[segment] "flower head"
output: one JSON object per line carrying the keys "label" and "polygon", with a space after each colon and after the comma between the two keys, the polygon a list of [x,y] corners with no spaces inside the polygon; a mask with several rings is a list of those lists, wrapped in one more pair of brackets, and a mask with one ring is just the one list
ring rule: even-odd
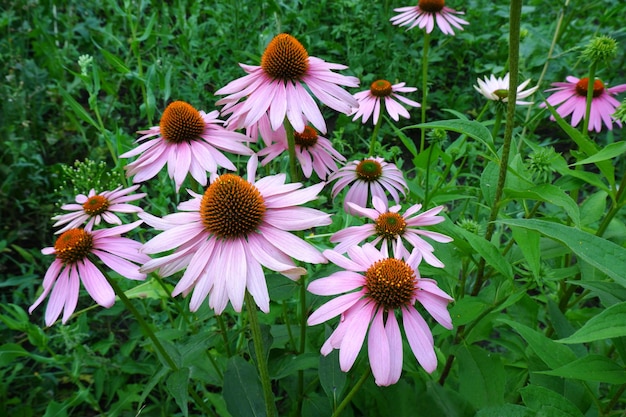
{"label": "flower head", "polygon": [[62,229],[58,230],[56,234],[62,233],[70,229],[79,227],[88,222],[84,227],[86,231],[90,231],[103,220],[107,223],[121,225],[123,221],[114,213],[137,213],[143,211],[140,207],[125,203],[143,198],[147,194],[141,193],[131,195],[132,192],[139,188],[139,185],[135,185],[124,189],[121,186],[112,191],[106,191],[96,194],[95,190],[91,189],[88,195],[80,194],[76,197],[76,204],[67,204],[60,207],[64,210],[72,211],[69,213],[55,216],[51,219],[56,221],[54,227],[65,225]]}
{"label": "flower head", "polygon": [[361,349],[369,327],[368,354],[370,364],[377,385],[384,386],[396,383],[401,376],[403,358],[401,333],[396,313],[400,314],[409,345],[418,362],[427,372],[432,373],[437,365],[432,334],[426,322],[415,307],[416,300],[439,324],[448,329],[452,329],[452,321],[446,305],[453,299],[439,288],[436,281],[421,277],[418,270],[420,256],[415,251],[406,261],[395,257],[388,257],[385,251],[380,251],[370,244],[366,244],[362,247],[354,246],[348,250],[349,259],[331,250],[324,251],[324,255],[333,263],[344,269],[324,278],[318,279],[309,284],[308,291],[317,295],[340,295],[316,310],[308,319],[308,325],[315,325],[341,315],[341,319],[337,327],[321,348],[321,353],[325,355],[338,348],[341,371],[347,372],[352,366]]}
{"label": "flower head", "polygon": [[[581,79],[572,76],[568,76],[565,82],[557,82],[552,84],[553,88],[546,90],[546,92],[553,91],[555,92],[545,100],[552,106],[558,106],[557,113],[563,118],[572,114],[571,125],[576,127],[581,120],[585,117],[586,107],[586,101],[589,85],[589,79],[585,77]],[[614,122],[621,127],[621,121],[613,119],[612,115],[620,103],[613,96],[619,93],[626,91],[626,84],[618,85],[607,89],[604,84],[600,79],[596,79],[593,84],[593,95],[590,112],[588,128],[589,131],[594,130],[600,133],[603,122],[610,131]],[[540,106],[545,107],[545,103]]]}
{"label": "flower head", "polygon": [[615,56],[618,50],[618,44],[616,40],[608,36],[603,35],[599,36],[594,36],[583,51],[582,54],[584,58],[591,62],[598,62],[603,61],[607,63]]}
{"label": "flower head", "polygon": [[352,187],[348,191],[344,199],[344,208],[347,213],[353,214],[355,213],[348,203],[351,202],[360,207],[366,207],[369,195],[376,196],[382,200],[388,200],[384,190],[387,190],[397,204],[399,201],[399,192],[404,195],[405,191],[408,187],[403,177],[402,173],[394,164],[385,162],[383,158],[375,157],[371,157],[358,161],[352,161],[329,176],[328,180],[329,182],[337,180],[332,189],[333,198],[335,198],[343,188],[353,183]]}
{"label": "flower head", "polygon": [[272,129],[276,130],[288,119],[295,131],[302,132],[306,126],[307,120],[322,133],[326,133],[326,124],[319,108],[313,99],[312,95],[328,106],[342,113],[349,114],[358,104],[350,94],[340,86],[357,87],[360,83],[356,77],[340,75],[331,71],[347,69],[344,65],[328,63],[319,58],[309,56],[302,44],[293,36],[283,33],[274,37],[263,53],[260,66],[240,65],[248,75],[233,81],[216,92],[217,95],[228,95],[216,103],[224,106],[222,114],[231,114],[228,123],[236,129],[250,126],[256,123],[264,114],[268,113],[271,123]]}
{"label": "flower head", "polygon": [[108,308],[114,304],[115,293],[100,270],[92,261],[94,256],[102,261],[105,265],[126,278],[136,280],[145,280],[145,274],[139,272],[139,266],[134,263],[142,264],[150,259],[139,251],[141,244],[131,239],[119,236],[141,225],[141,220],[130,224],[92,231],[79,228],[68,229],[58,237],[53,247],[43,248],[42,254],[57,256],[47,271],[43,281],[43,292],[29,309],[30,314],[50,294],[45,315],[46,326],[51,326],[63,311],[62,323],[66,322],[75,310],[78,299],[80,282],[82,282],[88,293],[99,305]]}
{"label": "flower head", "polygon": [[323,187],[323,183],[301,189],[301,183],[285,184],[286,174],[281,174],[265,177],[255,181],[257,161],[254,155],[249,161],[247,180],[234,174],[224,174],[214,179],[203,194],[190,193],[193,198],[178,205],[181,212],[168,215],[161,219],[143,213],[141,217],[151,226],[164,231],[146,243],[141,251],[152,254],[175,250],[172,254],[151,260],[142,267],[143,273],[159,269],[161,275],[168,276],[185,269],[183,276],[174,289],[172,296],[193,291],[190,303],[191,310],[196,312],[205,298],[209,297],[209,305],[219,315],[230,301],[236,311],[241,311],[245,290],[249,291],[262,311],[269,312],[269,297],[262,267],[278,272],[292,279],[298,279],[306,270],[296,266],[291,258],[311,263],[323,263],[327,261],[316,248],[289,232],[331,224],[329,215],[318,210],[298,206],[315,199]]}
{"label": "flower head", "polygon": [[[489,78],[485,77],[483,82],[479,77],[477,80],[478,86],[474,85],[475,90],[482,94],[487,99],[495,101],[508,102],[509,76],[508,72],[503,78],[499,77],[496,77],[492,74]],[[519,99],[523,99],[533,94],[538,88],[537,86],[524,90],[531,80],[529,79],[520,84],[517,88],[517,96],[516,105],[530,105],[534,103],[521,100]]]}
{"label": "flower head", "polygon": [[400,13],[390,19],[393,25],[408,26],[407,30],[411,29],[418,25],[420,29],[425,29],[427,33],[431,33],[434,27],[435,22],[443,33],[454,36],[454,31],[453,27],[463,31],[462,25],[468,25],[468,22],[456,16],[464,13],[452,9],[445,6],[445,0],[419,0],[418,6],[401,7],[393,10]]}
{"label": "flower head", "polygon": [[163,114],[159,125],[137,133],[144,134],[136,142],[144,142],[134,149],[121,155],[120,158],[128,158],[141,154],[138,159],[126,166],[127,176],[134,176],[133,183],[143,182],[153,177],[167,164],[169,177],[174,179],[178,192],[188,173],[203,186],[207,184],[207,172],[215,174],[219,166],[232,170],[236,169],[234,165],[221,151],[242,155],[251,155],[252,151],[244,143],[253,141],[250,137],[224,128],[222,121],[218,119],[219,111],[208,112],[198,111],[188,103],[181,101],[175,101],[167,106]]}
{"label": "flower head", "polygon": [[[345,162],[346,158],[334,149],[330,140],[319,135],[317,131],[311,126],[306,126],[303,132],[294,132],[295,147],[296,157],[300,164],[303,173],[306,178],[310,178],[314,169],[319,179],[324,180],[331,173],[337,170],[337,162]],[[282,125],[273,135],[275,142],[258,152],[258,156],[266,156],[261,162],[265,165],[288,149],[286,133]]]}
{"label": "flower head", "polygon": [[[419,229],[423,226],[434,225],[443,222],[444,218],[438,215],[444,207],[439,206],[417,215],[422,206],[418,204],[412,206],[403,214],[399,213],[401,207],[397,205],[387,208],[387,201],[374,196],[372,197],[373,209],[361,207],[352,203],[348,203],[354,213],[370,218],[374,222],[359,226],[352,226],[334,233],[330,238],[330,242],[340,242],[332,249],[339,253],[345,253],[350,247],[354,246],[371,237],[376,237],[371,243],[376,246],[380,243],[382,247],[388,247],[388,243],[392,245],[396,254],[403,259],[407,259],[414,251],[429,264],[436,267],[444,267],[443,263],[433,255],[434,250],[433,246],[419,236],[421,235],[442,243],[449,243],[453,239],[437,232]],[[410,244],[409,248],[405,247],[403,240]]]}
{"label": "flower head", "polygon": [[398,101],[413,107],[420,107],[419,103],[404,97],[398,94],[416,91],[416,87],[406,87],[404,82],[392,85],[388,80],[375,80],[371,85],[369,90],[362,91],[353,95],[359,104],[358,109],[355,109],[353,121],[361,117],[364,124],[373,113],[373,124],[377,123],[380,113],[381,104],[384,103],[385,108],[394,121],[398,121],[400,116],[406,118],[410,117],[408,112]]}

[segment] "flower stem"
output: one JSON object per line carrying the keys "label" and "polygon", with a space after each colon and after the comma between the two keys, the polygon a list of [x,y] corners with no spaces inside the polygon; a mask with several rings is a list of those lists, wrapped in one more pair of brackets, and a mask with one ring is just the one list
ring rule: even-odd
{"label": "flower stem", "polygon": [[382,108],[383,104],[381,99],[381,107],[379,117],[375,124],[370,143],[369,154],[369,156],[374,156],[376,140],[377,140],[379,130],[382,123],[383,117],[383,110]]}
{"label": "flower stem", "polygon": [[590,114],[593,96],[595,79],[596,65],[595,61],[590,64],[589,72],[587,90],[586,104],[585,115],[583,122],[582,133],[584,135],[588,135],[588,130]]}
{"label": "flower stem", "polygon": [[[300,341],[298,350],[299,354],[303,354],[305,350],[306,346],[307,311],[306,302],[306,275],[302,275],[299,281],[300,287],[300,309],[301,313],[300,320]],[[304,399],[304,370],[298,370],[298,386],[297,415],[301,415],[303,399]]]}
{"label": "flower stem", "polygon": [[[497,218],[504,186],[508,169],[508,163],[512,140],[515,117],[519,64],[519,48],[521,13],[521,6],[522,0],[511,0],[510,5],[509,60],[509,65],[510,73],[508,93],[507,114],[502,153],[500,160],[498,181],[491,210],[489,221],[485,235],[486,240],[491,240],[495,230],[495,221]],[[481,258],[478,268],[476,281],[471,294],[475,297],[479,292],[482,286],[484,279],[485,259]]]}
{"label": "flower stem", "polygon": [[295,149],[295,141],[294,130],[292,126],[286,118],[284,122],[284,126],[286,133],[288,146],[289,164],[290,168],[291,182],[298,182],[300,179],[300,170],[299,172],[297,161]]}
{"label": "flower stem", "polygon": [[[424,34],[424,43],[422,57],[422,91],[421,114],[421,122],[423,125],[426,121],[426,110],[427,106],[428,86],[428,81],[427,77],[428,69],[428,57],[430,41],[430,34],[426,32]],[[421,130],[420,149],[420,153],[424,151],[425,145],[425,134],[426,128],[422,127]]]}
{"label": "flower stem", "polygon": [[367,369],[356,383],[352,389],[342,401],[333,413],[331,417],[338,417],[346,406],[350,403],[352,399],[369,376],[371,372],[370,366]]}
{"label": "flower stem", "polygon": [[253,298],[246,289],[245,300],[253,342],[258,370],[262,385],[265,402],[266,412],[267,417],[274,417],[274,398],[271,385],[265,352],[263,348],[263,343],[260,326],[258,319],[256,305]]}

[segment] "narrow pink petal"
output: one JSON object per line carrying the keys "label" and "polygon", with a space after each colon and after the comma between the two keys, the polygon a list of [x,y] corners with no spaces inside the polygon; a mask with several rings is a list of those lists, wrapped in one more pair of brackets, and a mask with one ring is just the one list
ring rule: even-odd
{"label": "narrow pink petal", "polygon": [[84,261],[78,263],[78,272],[86,289],[92,298],[100,305],[107,308],[111,307],[115,301],[115,294],[109,283],[96,266],[87,259],[82,260]]}
{"label": "narrow pink petal", "polygon": [[247,272],[248,270],[246,286],[248,290],[253,297],[260,310],[265,313],[269,313],[269,304],[270,300],[264,273],[261,266],[250,254],[246,255],[247,265]]}
{"label": "narrow pink petal", "polygon": [[[390,385],[390,350],[388,338],[385,329],[383,321],[383,316],[384,312],[382,308],[375,313],[369,332],[368,339],[368,352],[369,362],[375,379],[375,383],[379,386],[386,386]],[[389,313],[393,316],[393,310]]]}
{"label": "narrow pink petal", "polygon": [[327,262],[326,258],[315,247],[292,234],[269,226],[260,226],[259,230],[268,241],[277,248],[286,254],[294,258],[305,262],[318,264]]}
{"label": "narrow pink petal", "polygon": [[76,268],[71,268],[70,270],[68,283],[67,284],[65,306],[62,321],[63,324],[69,319],[75,310],[77,305],[79,293],[80,282],[80,278],[78,272]]}
{"label": "narrow pink petal", "polygon": [[247,275],[245,253],[241,239],[233,239],[223,243],[223,248],[222,252],[224,268],[220,269],[220,278],[226,282],[228,297],[233,307],[236,312],[241,312],[246,289]]}
{"label": "narrow pink petal", "polygon": [[354,313],[355,317],[349,324],[349,326],[346,332],[351,335],[348,337],[344,337],[341,344],[339,358],[341,371],[347,372],[351,368],[359,353],[363,344],[372,316],[376,307],[374,303],[370,302],[362,306],[361,309]]}
{"label": "narrow pink petal", "polygon": [[45,318],[46,326],[52,326],[59,316],[66,302],[70,269],[75,268],[74,264],[65,268],[59,275],[52,289],[46,309]]}
{"label": "narrow pink petal", "polygon": [[330,301],[324,304],[314,312],[313,312],[306,322],[310,326],[316,325],[329,320],[341,314],[350,308],[362,298],[364,294],[363,290],[358,292],[355,292],[346,294],[333,299]]}
{"label": "narrow pink petal", "polygon": [[389,344],[390,360],[389,383],[393,384],[397,382],[401,376],[403,360],[403,344],[399,326],[394,312],[389,312],[385,328]]}
{"label": "narrow pink petal", "polygon": [[191,224],[180,225],[174,228],[165,231],[156,236],[143,245],[142,252],[150,254],[164,252],[179,246],[191,240],[204,233],[207,233],[201,223],[189,223]]}
{"label": "narrow pink petal", "polygon": [[312,282],[308,285],[307,290],[313,294],[326,296],[339,294],[352,291],[365,285],[365,279],[362,275],[349,271],[338,271],[327,277],[318,279]]}
{"label": "narrow pink petal", "polygon": [[139,266],[120,257],[106,252],[95,249],[91,251],[106,264],[110,268],[126,278],[136,280],[145,280],[146,276],[145,274],[139,272]]}
{"label": "narrow pink petal", "polygon": [[432,373],[437,368],[437,360],[434,349],[434,344],[431,331],[425,321],[413,307],[403,308],[403,323],[408,342],[416,358],[420,364],[428,373]]}

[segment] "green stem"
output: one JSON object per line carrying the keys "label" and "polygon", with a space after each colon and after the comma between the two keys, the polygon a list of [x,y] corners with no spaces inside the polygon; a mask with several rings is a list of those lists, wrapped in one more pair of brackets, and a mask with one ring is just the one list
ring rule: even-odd
{"label": "green stem", "polygon": [[[421,114],[421,122],[423,125],[426,121],[427,98],[428,94],[428,81],[427,77],[428,69],[428,56],[430,41],[430,37],[429,33],[424,32],[424,42],[422,58],[422,91]],[[420,148],[420,153],[424,151],[425,145],[425,134],[426,128],[422,127],[421,129]]]}
{"label": "green stem", "polygon": [[381,105],[379,117],[375,124],[371,139],[370,141],[369,156],[374,156],[376,140],[377,140],[379,130],[382,123],[383,115],[383,101],[381,98],[380,102],[380,106]]}
{"label": "green stem", "polygon": [[[299,293],[300,301],[300,333],[299,354],[303,354],[305,350],[306,346],[307,311],[306,300],[306,275],[302,275],[299,281],[300,287],[300,295]],[[304,370],[298,370],[298,386],[297,409],[298,415],[301,415],[302,405],[304,397]]]}
{"label": "green stem", "polygon": [[496,112],[495,119],[493,127],[492,136],[494,140],[498,135],[499,132],[502,119],[502,113],[503,103],[497,102],[496,103]]}
{"label": "green stem", "polygon": [[596,65],[595,60],[590,66],[589,71],[587,91],[586,104],[585,116],[583,121],[582,134],[586,136],[588,135],[588,130],[590,114],[593,96],[595,79]]}
{"label": "green stem", "polygon": [[[522,0],[511,0],[510,5],[509,60],[510,77],[509,81],[507,111],[507,116],[504,136],[504,140],[500,162],[498,182],[495,192],[488,225],[485,236],[485,240],[491,240],[495,230],[495,220],[497,219],[502,195],[508,169],[508,163],[512,140],[515,116],[519,66],[519,50],[521,11]],[[479,264],[476,281],[472,291],[472,295],[477,295],[482,287],[484,279],[485,260],[482,258]]]}
{"label": "green stem", "polygon": [[227,357],[231,357],[232,353],[230,347],[230,342],[229,344],[227,329],[223,319],[220,315],[216,315],[216,320],[220,329],[220,331],[225,347]]}
{"label": "green stem", "polygon": [[263,342],[261,332],[260,325],[258,320],[256,304],[253,298],[246,289],[245,302],[248,314],[250,327],[254,346],[257,365],[262,385],[265,402],[266,412],[267,417],[272,417],[275,415],[274,410],[274,398],[271,386],[271,382],[267,365],[267,360],[263,346]]}
{"label": "green stem", "polygon": [[350,403],[352,399],[369,376],[371,372],[370,366],[367,369],[356,383],[352,389],[342,401],[333,413],[331,417],[338,417],[346,406]]}
{"label": "green stem", "polygon": [[294,130],[289,121],[286,118],[284,122],[284,126],[286,133],[288,146],[289,164],[290,168],[291,182],[298,182],[300,179],[300,172],[298,168],[298,162],[296,157],[295,146],[295,141]]}
{"label": "green stem", "polygon": [[424,207],[426,210],[429,206],[429,194],[430,186],[429,188],[431,162],[433,150],[435,146],[436,145],[432,144],[429,147],[429,151],[427,155],[426,172],[425,178],[424,193]]}

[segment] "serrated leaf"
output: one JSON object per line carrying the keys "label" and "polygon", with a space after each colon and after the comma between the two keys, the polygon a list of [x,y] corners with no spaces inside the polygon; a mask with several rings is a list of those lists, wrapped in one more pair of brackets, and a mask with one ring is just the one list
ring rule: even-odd
{"label": "serrated leaf", "polygon": [[223,394],[229,413],[234,417],[266,417],[266,413],[261,383],[258,376],[255,368],[252,364],[237,356],[233,356],[228,361],[226,370],[224,374]]}
{"label": "serrated leaf", "polygon": [[573,166],[594,163],[611,159],[626,153],[626,142],[616,142],[610,144],[603,148],[595,154],[589,157],[579,161],[571,165]]}
{"label": "serrated leaf", "polygon": [[609,276],[622,285],[626,287],[626,249],[612,242],[572,227],[547,221],[534,219],[512,219],[508,220],[501,220],[498,222],[512,226],[516,226],[538,231],[542,234],[566,245],[575,254],[583,260]]}
{"label": "serrated leaf", "polygon": [[479,255],[484,258],[487,263],[506,278],[509,279],[513,279],[513,274],[511,265],[502,255],[492,242],[487,240],[461,228],[457,228],[457,231],[462,235]]}
{"label": "serrated leaf", "polygon": [[512,230],[514,240],[524,256],[531,271],[536,280],[539,277],[541,264],[540,239],[540,234],[535,231],[521,228],[513,227]]}
{"label": "serrated leaf", "polygon": [[472,403],[472,405],[478,409],[488,406],[504,404],[505,373],[503,365],[498,354],[489,353],[478,347],[474,346],[463,346],[457,352],[457,359],[459,362],[459,385],[460,393]]}
{"label": "serrated leaf", "polygon": [[188,387],[190,371],[189,368],[184,368],[173,372],[169,375],[166,381],[167,390],[174,398],[181,410],[184,416],[188,416]]}
{"label": "serrated leaf", "polygon": [[558,342],[567,344],[584,343],[600,340],[619,337],[626,336],[626,302],[614,305],[603,311],[589,320],[577,331],[572,335],[566,338],[558,340]]}
{"label": "serrated leaf", "polygon": [[588,355],[554,370],[539,372],[543,374],[589,381],[603,382],[611,384],[622,384],[626,383],[626,370],[615,362],[605,356],[595,355]]}
{"label": "serrated leaf", "polygon": [[549,203],[557,206],[563,208],[577,227],[580,227],[580,211],[576,202],[559,187],[549,184],[543,184],[524,190],[505,189],[506,194],[512,197],[532,199]]}

